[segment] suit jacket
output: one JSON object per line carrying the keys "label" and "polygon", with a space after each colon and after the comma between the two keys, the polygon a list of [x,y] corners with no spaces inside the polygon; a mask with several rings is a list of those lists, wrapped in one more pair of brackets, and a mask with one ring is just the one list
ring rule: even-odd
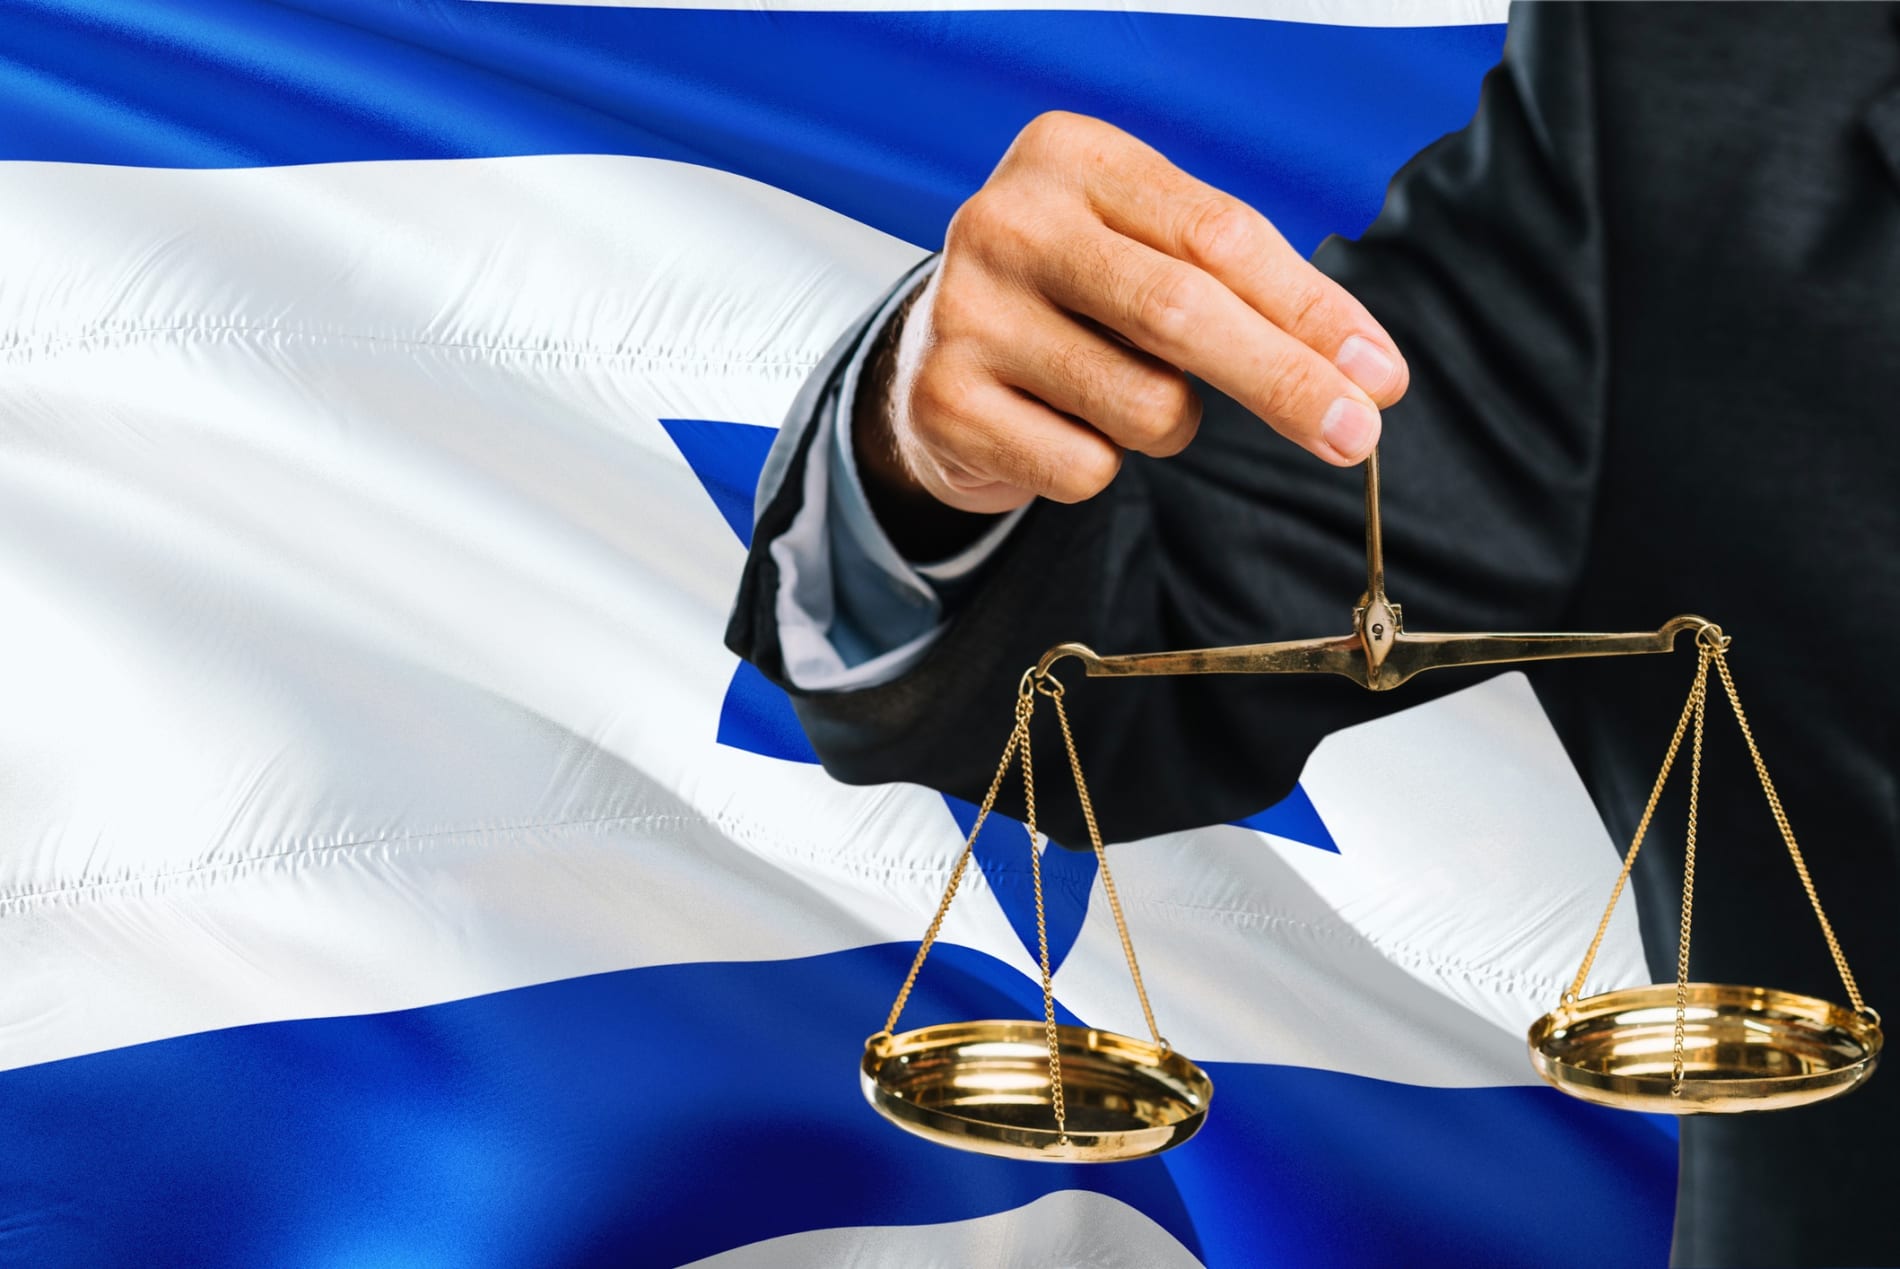
{"label": "suit jacket", "polygon": [[[1413,384],[1386,419],[1383,459],[1388,586],[1414,629],[1646,629],[1683,610],[1711,616],[1736,637],[1729,659],[1821,892],[1870,1003],[1900,1003],[1900,805],[1894,773],[1900,681],[1881,671],[1900,618],[1900,25],[1891,6],[1520,6],[1473,123],[1423,152],[1393,180],[1382,215],[1359,241],[1328,240],[1314,260],[1365,302],[1408,355]],[[1363,582],[1361,474],[1324,467],[1204,384],[1204,427],[1185,454],[1161,462],[1132,456],[1111,489],[1085,505],[1036,505],[926,660],[894,682],[858,691],[793,696],[827,770],[849,782],[913,781],[980,798],[1001,747],[1018,676],[1049,645],[1077,638],[1106,653],[1254,642],[1343,631]],[[1393,693],[1370,694],[1341,680],[1212,677],[1099,682],[1069,694],[1102,824],[1121,840],[1235,818],[1274,801],[1324,733],[1473,680],[1440,670]],[[1685,1120],[1675,1259],[1684,1264],[1900,1264],[1900,1228],[1885,1181],[1900,1149],[1900,1074],[1886,1074],[1846,1099],[1798,1111]],[[1723,704],[1711,702],[1695,935],[1697,977],[1773,985],[1840,999],[1841,987]],[[1684,655],[1541,666],[1532,679],[1615,838],[1628,841],[1688,684],[1694,658]],[[849,332],[795,407],[773,468],[727,642],[781,684],[770,545],[797,509],[807,419],[864,329]],[[1638,863],[1642,926],[1658,981],[1673,979],[1684,806],[1680,778]],[[1052,799],[1042,820],[1058,838],[1086,841],[1069,800]]]}

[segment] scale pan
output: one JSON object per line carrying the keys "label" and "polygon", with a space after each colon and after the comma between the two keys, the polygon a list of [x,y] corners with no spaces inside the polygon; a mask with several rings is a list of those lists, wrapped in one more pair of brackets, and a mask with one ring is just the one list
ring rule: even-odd
{"label": "scale pan", "polygon": [[1658,984],[1593,995],[1542,1017],[1527,1035],[1533,1065],[1544,1079],[1574,1097],[1622,1109],[1675,1114],[1730,1113],[1780,1109],[1815,1102],[1853,1090],[1868,1078],[1878,1061],[1883,1039],[1878,1020],[1817,998],[1760,987],[1688,983],[1681,1095],[1672,1095],[1676,985]]}
{"label": "scale pan", "polygon": [[1002,1157],[1055,1162],[1113,1162],[1155,1154],[1192,1138],[1204,1121],[1212,1090],[1210,1079],[1188,1059],[1155,1044],[1110,1032],[1073,1026],[1056,1027],[1066,1113],[1066,1136],[1056,1130],[1049,1078],[1049,1052],[1043,1021],[970,1021],[922,1028],[891,1036],[880,1033],[868,1039],[860,1068],[864,1096],[880,1114],[905,1130],[941,1145]]}

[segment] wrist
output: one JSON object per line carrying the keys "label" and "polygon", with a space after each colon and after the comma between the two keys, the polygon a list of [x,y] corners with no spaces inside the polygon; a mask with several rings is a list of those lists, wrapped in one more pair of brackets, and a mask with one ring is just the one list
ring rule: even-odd
{"label": "wrist", "polygon": [[968,546],[994,524],[997,516],[962,511],[940,502],[919,479],[903,455],[897,436],[897,389],[900,345],[912,315],[931,284],[928,279],[905,299],[877,335],[859,380],[855,400],[845,404],[851,409],[852,457],[872,513],[890,541],[908,561],[925,561],[945,558]]}

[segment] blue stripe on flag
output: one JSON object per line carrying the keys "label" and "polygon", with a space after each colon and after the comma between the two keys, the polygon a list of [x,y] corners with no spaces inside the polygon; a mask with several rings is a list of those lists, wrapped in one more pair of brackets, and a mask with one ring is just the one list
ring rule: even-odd
{"label": "blue stripe on flag", "polygon": [[1502,27],[1370,28],[1120,12],[765,12],[366,0],[174,0],[12,0],[0,13],[0,158],[176,167],[214,167],[557,153],[612,153],[675,159],[736,172],[788,190],[921,245],[938,245],[952,210],[983,180],[1014,133],[1037,112],[1058,107],[1097,115],[1130,129],[1197,175],[1258,204],[1303,252],[1331,232],[1357,233],[1378,209],[1390,174],[1426,143],[1470,118],[1480,76],[1500,55]]}
{"label": "blue stripe on flag", "polygon": [[[945,1151],[884,1125],[861,1100],[855,1068],[863,1036],[879,1024],[913,949],[905,943],[788,961],[665,966],[567,980],[399,1013],[273,1023],[200,1034],[0,1074],[0,1192],[10,1196],[7,1235],[45,1265],[473,1265],[593,1263],[667,1267],[732,1246],[804,1229],[948,1221],[1007,1210],[1056,1189],[1092,1188],[1139,1208],[1213,1266],[1322,1265],[1634,1265],[1666,1262],[1675,1176],[1674,1143],[1644,1119],[1589,1107],[1542,1088],[1433,1090],[1302,1068],[1213,1063],[1213,1111],[1200,1138],[1159,1159],[1110,1167],[1023,1164]],[[981,953],[941,944],[923,973],[904,1025],[965,1017],[1037,1015],[1036,984]]]}

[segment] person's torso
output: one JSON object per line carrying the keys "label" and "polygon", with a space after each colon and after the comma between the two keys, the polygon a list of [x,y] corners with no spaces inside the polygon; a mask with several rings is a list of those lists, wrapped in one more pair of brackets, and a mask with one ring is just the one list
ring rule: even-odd
{"label": "person's torso", "polygon": [[[1900,795],[1895,778],[1900,681],[1889,672],[1900,615],[1900,12],[1886,5],[1648,7],[1639,15],[1601,14],[1596,67],[1610,346],[1603,473],[1575,615],[1591,628],[1644,628],[1679,610],[1718,620],[1735,640],[1729,657],[1748,713],[1820,891],[1870,1003],[1900,1015]],[[1710,700],[1695,891],[1694,976],[1845,997],[1719,687]],[[1848,1142],[1854,1122],[1887,1126],[1852,1157],[1786,1159],[1844,1202],[1859,1201],[1865,1169],[1891,1156],[1900,1110],[1900,1075],[1889,1074],[1839,1106],[1693,1130],[1679,1250],[1690,1262],[1777,1258],[1747,1227],[1752,1203],[1776,1231],[1775,1211],[1795,1201],[1777,1158],[1812,1140]],[[1556,682],[1546,697],[1615,833],[1627,844],[1690,681],[1692,656],[1630,662],[1645,691],[1639,710]],[[1638,874],[1645,938],[1657,976],[1674,975],[1686,771],[1679,771]]]}

